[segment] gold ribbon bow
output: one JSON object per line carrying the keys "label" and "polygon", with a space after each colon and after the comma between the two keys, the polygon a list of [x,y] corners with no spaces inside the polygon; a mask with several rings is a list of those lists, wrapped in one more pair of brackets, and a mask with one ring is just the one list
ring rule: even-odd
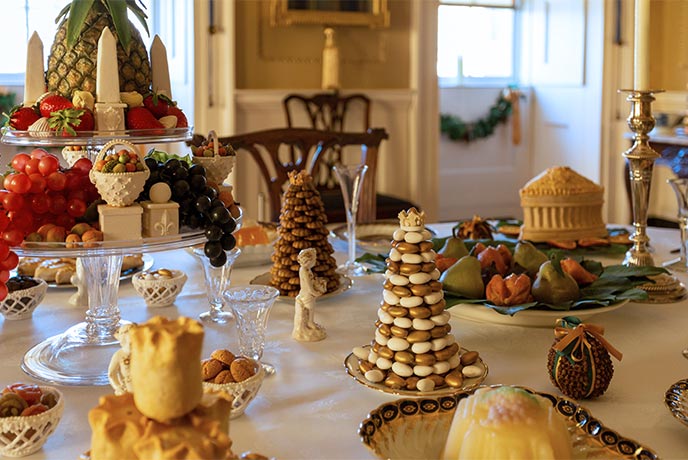
{"label": "gold ribbon bow", "polygon": [[558,351],[563,351],[569,344],[574,343],[571,357],[575,362],[583,358],[583,350],[591,348],[587,338],[586,332],[595,337],[606,350],[619,361],[622,359],[622,353],[612,346],[603,336],[604,328],[598,325],[581,323],[572,329],[559,326],[555,328],[555,337],[561,337],[560,341],[553,346]]}

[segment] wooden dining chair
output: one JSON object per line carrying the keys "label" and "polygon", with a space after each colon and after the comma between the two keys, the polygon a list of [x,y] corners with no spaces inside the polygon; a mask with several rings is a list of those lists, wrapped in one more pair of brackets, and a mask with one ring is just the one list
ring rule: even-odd
{"label": "wooden dining chair", "polygon": [[[345,156],[352,155],[352,160],[345,164],[365,163],[369,168],[362,186],[357,219],[361,222],[370,222],[376,220],[375,182],[378,152],[381,142],[389,137],[384,129],[372,129],[362,132],[336,132],[305,128],[277,128],[218,138],[220,143],[230,143],[239,156],[244,151],[255,160],[268,190],[270,218],[273,222],[278,220],[281,207],[281,198],[288,182],[288,174],[292,171],[299,171],[305,169],[310,172],[318,169],[324,154],[334,148],[340,149]],[[337,186],[340,209],[344,213],[343,201],[341,192]],[[325,209],[332,208],[334,204],[325,202]]]}
{"label": "wooden dining chair", "polygon": [[[370,130],[372,101],[363,93],[343,94],[337,91],[309,94],[290,94],[283,99],[283,107],[288,127],[308,127],[319,130],[339,132]],[[325,204],[329,222],[345,222],[344,208],[340,198],[339,186],[332,167],[341,162],[341,150],[336,146],[325,153],[312,174]],[[376,211],[376,219],[396,219],[400,210],[420,206],[403,199],[375,191]],[[369,181],[372,171],[366,173],[365,181]]]}

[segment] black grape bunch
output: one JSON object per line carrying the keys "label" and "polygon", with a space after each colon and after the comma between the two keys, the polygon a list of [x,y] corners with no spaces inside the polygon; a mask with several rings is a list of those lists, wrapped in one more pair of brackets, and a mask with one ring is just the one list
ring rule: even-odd
{"label": "black grape bunch", "polygon": [[150,176],[139,199],[144,200],[149,199],[149,192],[152,185],[159,182],[168,184],[172,192],[172,199],[179,204],[179,211],[180,227],[185,227],[191,229],[203,229],[207,240],[204,246],[204,253],[210,260],[211,265],[218,267],[223,266],[227,260],[226,251],[232,250],[236,245],[236,240],[233,233],[236,229],[237,224],[225,205],[218,197],[218,191],[207,183],[205,167],[198,164],[189,164],[176,158],[170,158],[163,162],[151,157],[146,157],[145,161],[150,171]]}

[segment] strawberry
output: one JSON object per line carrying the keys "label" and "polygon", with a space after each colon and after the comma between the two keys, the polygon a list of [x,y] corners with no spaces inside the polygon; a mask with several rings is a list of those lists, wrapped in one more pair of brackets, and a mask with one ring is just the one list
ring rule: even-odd
{"label": "strawberry", "polygon": [[31,107],[24,107],[20,105],[12,109],[8,117],[7,125],[13,129],[24,131],[28,130],[28,127],[40,118],[40,115]]}
{"label": "strawberry", "polygon": [[94,129],[94,120],[93,113],[88,109],[65,108],[57,111],[53,111],[48,121],[50,128],[55,130],[59,134],[63,136],[73,136],[77,135],[77,131],[90,131]]}
{"label": "strawberry", "polygon": [[[147,130],[160,128],[164,128],[163,126],[156,118],[146,107],[141,106],[131,108],[127,111],[126,120],[128,129],[141,130],[145,129]],[[160,131],[161,135],[165,131]]]}
{"label": "strawberry", "polygon": [[41,100],[39,106],[40,112],[42,117],[49,118],[52,113],[60,110],[69,108],[73,108],[72,102],[68,99],[62,96],[54,94],[51,94]]}
{"label": "strawberry", "polygon": [[172,105],[171,100],[167,97],[161,94],[154,93],[145,97],[143,101],[144,106],[156,117],[154,118],[160,118],[164,116],[168,115],[168,108]]}
{"label": "strawberry", "polygon": [[176,128],[183,128],[188,127],[188,121],[184,113],[176,106],[170,106],[168,110],[168,115],[173,115],[177,117],[177,121]]}

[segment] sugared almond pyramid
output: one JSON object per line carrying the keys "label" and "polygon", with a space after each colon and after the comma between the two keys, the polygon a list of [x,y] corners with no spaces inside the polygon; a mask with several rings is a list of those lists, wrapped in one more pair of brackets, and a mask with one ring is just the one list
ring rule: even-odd
{"label": "sugared almond pyramid", "polygon": [[337,266],[336,260],[332,256],[334,251],[327,239],[328,231],[326,227],[327,221],[321,197],[314,184],[311,176],[306,171],[294,172],[289,173],[289,187],[285,193],[280,218],[280,225],[278,229],[278,239],[275,243],[272,258],[273,265],[271,269],[271,285],[279,290],[282,295],[296,297],[300,289],[298,254],[303,249],[314,247],[317,253],[317,261],[312,271],[316,277],[324,277],[327,281],[327,293],[338,290],[340,284],[339,277],[335,271]]}
{"label": "sugared almond pyramid", "polygon": [[475,377],[483,373],[477,352],[466,352],[462,363],[461,348],[451,333],[450,314],[445,309],[446,304],[439,272],[434,263],[436,254],[432,248],[431,235],[424,227],[424,213],[412,208],[399,214],[400,226],[393,234],[392,248],[386,262],[387,266],[381,306],[378,312],[375,335],[370,347],[356,347],[353,351],[359,361],[359,368],[367,380],[373,383],[380,383],[394,389],[429,391],[447,386],[462,387],[464,377]]}

